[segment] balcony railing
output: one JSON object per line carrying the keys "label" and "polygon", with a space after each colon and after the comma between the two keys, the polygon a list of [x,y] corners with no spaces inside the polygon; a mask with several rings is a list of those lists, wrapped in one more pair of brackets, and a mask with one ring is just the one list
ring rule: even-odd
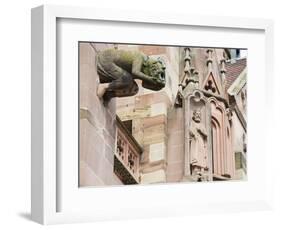
{"label": "balcony railing", "polygon": [[133,136],[129,132],[120,119],[117,116],[116,120],[117,128],[115,157],[114,158],[114,172],[124,184],[139,184],[139,172],[140,158],[142,151],[142,149],[137,142]]}

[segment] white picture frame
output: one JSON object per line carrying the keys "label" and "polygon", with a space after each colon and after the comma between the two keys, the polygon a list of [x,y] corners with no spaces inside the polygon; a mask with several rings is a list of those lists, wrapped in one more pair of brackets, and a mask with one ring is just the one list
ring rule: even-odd
{"label": "white picture frame", "polygon": [[[166,27],[183,30],[188,27],[199,28],[204,30],[215,29],[228,31],[241,30],[246,34],[256,30],[261,34],[260,47],[264,55],[262,59],[253,58],[253,64],[261,62],[264,73],[260,73],[261,82],[254,86],[250,86],[253,90],[253,96],[260,92],[256,89],[261,89],[259,97],[266,108],[260,115],[269,121],[269,125],[261,128],[261,132],[271,133],[273,127],[268,116],[274,105],[271,88],[274,83],[273,74],[273,21],[262,19],[257,19],[179,15],[142,12],[109,10],[73,7],[45,5],[32,9],[32,146],[31,193],[32,200],[31,207],[32,219],[42,224],[50,224],[115,219],[140,218],[215,212],[231,212],[268,209],[272,207],[272,177],[270,169],[273,157],[270,153],[271,143],[270,135],[266,135],[264,143],[260,143],[264,148],[258,151],[266,163],[263,169],[265,176],[259,185],[249,185],[251,191],[262,188],[253,199],[249,199],[250,194],[244,197],[240,194],[231,199],[227,199],[222,196],[222,200],[206,198],[201,202],[181,201],[175,196],[183,197],[191,186],[196,186],[197,192],[207,186],[182,184],[146,186],[123,188],[92,189],[82,193],[93,193],[97,199],[91,202],[99,202],[95,208],[86,207],[85,201],[79,200],[67,194],[75,194],[62,186],[64,177],[60,176],[60,159],[57,155],[58,148],[58,105],[57,100],[61,90],[57,84],[57,54],[59,47],[57,46],[58,24],[59,19],[68,19],[72,22],[76,20],[80,22],[86,21],[101,21],[107,24],[115,22],[131,25],[148,25],[153,28]],[[112,204],[106,204],[106,200],[114,194],[130,196],[130,194],[157,197],[167,197],[170,193],[173,197],[167,202],[161,204],[161,200],[149,201],[152,206],[142,205],[143,201],[136,207],[125,201],[117,203],[125,206],[118,209]],[[238,192],[243,188],[247,188],[247,183],[251,184],[251,176],[248,182],[224,185],[223,183],[208,185],[207,191],[216,191],[226,186]],[[253,123],[249,128],[249,150],[256,137],[250,128],[255,126],[258,121],[253,119]],[[248,161],[254,171],[259,167],[259,163]],[[60,207],[60,199],[68,202],[65,209]],[[163,44],[163,40],[157,36],[153,43],[158,42]],[[204,193],[194,193],[195,200]],[[253,103],[252,111],[259,108],[257,104]],[[198,45],[203,45],[204,39],[199,40]],[[254,100],[249,97],[249,104]],[[214,47],[219,40],[212,43]]]}

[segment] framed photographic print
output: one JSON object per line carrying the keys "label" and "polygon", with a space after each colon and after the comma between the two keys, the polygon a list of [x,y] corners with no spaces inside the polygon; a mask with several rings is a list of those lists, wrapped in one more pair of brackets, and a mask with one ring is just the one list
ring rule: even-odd
{"label": "framed photographic print", "polygon": [[146,12],[126,12],[96,9],[58,6],[43,6],[32,9],[32,219],[43,224],[161,216],[184,215],[198,213],[255,210],[271,208],[272,179],[270,173],[270,136],[262,133],[271,133],[272,126],[262,121],[268,120],[273,105],[270,88],[273,84],[272,65],[272,22],[268,20],[219,17],[200,17],[184,15],[154,14]]}

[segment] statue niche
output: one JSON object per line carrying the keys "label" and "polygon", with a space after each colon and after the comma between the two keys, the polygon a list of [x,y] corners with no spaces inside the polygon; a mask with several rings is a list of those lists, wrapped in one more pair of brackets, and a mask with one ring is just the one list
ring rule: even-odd
{"label": "statue niche", "polygon": [[209,169],[208,168],[207,155],[208,154],[207,145],[207,132],[204,126],[201,121],[201,113],[199,109],[193,110],[193,114],[190,126],[189,132],[190,150],[189,150],[191,158],[190,165],[191,170],[191,174],[195,177],[197,181],[201,181],[206,180],[204,171]]}
{"label": "statue niche", "polygon": [[105,102],[114,97],[121,97],[132,96],[138,93],[138,86],[134,79],[138,79],[142,80],[142,87],[156,91],[161,90],[165,85],[165,67],[163,62],[159,59],[154,59],[138,51],[134,51],[111,49],[107,49],[102,51],[97,54],[97,70],[99,77],[100,83],[98,87],[97,94],[99,98],[103,98]]}

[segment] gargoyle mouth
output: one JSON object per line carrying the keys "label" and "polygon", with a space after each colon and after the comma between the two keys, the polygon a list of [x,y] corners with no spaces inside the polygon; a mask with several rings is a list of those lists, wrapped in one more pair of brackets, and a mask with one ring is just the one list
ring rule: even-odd
{"label": "gargoyle mouth", "polygon": [[142,86],[147,89],[158,91],[165,87],[165,79],[164,81],[159,79],[158,77],[155,81],[153,78],[153,80],[149,82],[143,81],[142,82]]}

